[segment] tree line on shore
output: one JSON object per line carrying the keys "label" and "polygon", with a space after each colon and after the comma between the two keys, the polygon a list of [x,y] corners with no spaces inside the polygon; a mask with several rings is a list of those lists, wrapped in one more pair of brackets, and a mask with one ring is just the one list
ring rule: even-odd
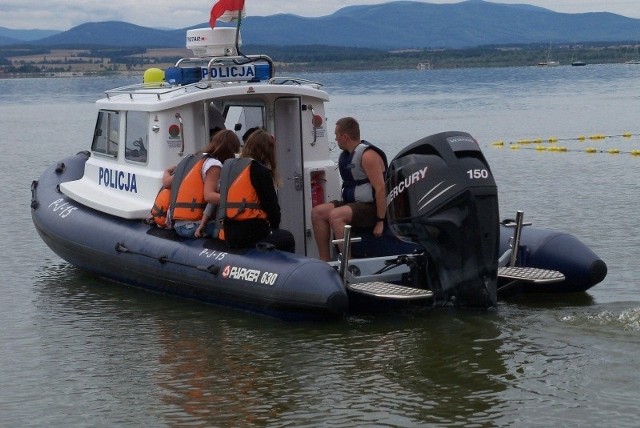
{"label": "tree line on shore", "polygon": [[[418,63],[428,63],[434,68],[530,66],[551,58],[565,65],[577,60],[591,64],[620,63],[632,58],[638,47],[627,43],[564,44],[552,47],[539,44],[533,45],[515,45],[485,46],[463,49],[409,49],[390,51],[371,49],[314,45],[310,46],[270,46],[248,45],[242,48],[243,54],[267,54],[277,62],[279,70],[298,71],[316,71],[394,69],[415,68]],[[0,73],[27,74],[80,70],[101,73],[142,70],[151,66],[170,65],[179,60],[179,56],[151,56],[145,47],[133,48],[71,46],[55,48],[25,45],[0,47]],[[66,50],[71,53],[62,57],[48,57],[54,50]]]}

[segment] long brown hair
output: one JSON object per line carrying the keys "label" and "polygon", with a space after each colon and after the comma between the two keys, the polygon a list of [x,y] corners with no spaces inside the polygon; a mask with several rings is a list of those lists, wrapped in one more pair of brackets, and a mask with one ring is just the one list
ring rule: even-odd
{"label": "long brown hair", "polygon": [[270,169],[271,169],[275,185],[278,186],[279,182],[275,152],[275,145],[276,143],[274,137],[265,130],[259,129],[254,132],[250,135],[242,149],[241,156],[251,158],[261,163]]}
{"label": "long brown hair", "polygon": [[240,141],[236,134],[231,130],[221,130],[214,135],[205,149],[204,152],[209,154],[209,156],[218,159],[222,164],[226,160],[235,157],[236,153],[240,150]]}

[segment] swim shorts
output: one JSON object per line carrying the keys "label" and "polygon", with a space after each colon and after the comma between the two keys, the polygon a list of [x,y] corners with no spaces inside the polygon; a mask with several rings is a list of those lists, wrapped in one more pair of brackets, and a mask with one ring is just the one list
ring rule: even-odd
{"label": "swim shorts", "polygon": [[331,201],[336,208],[347,205],[352,209],[352,219],[351,224],[358,227],[373,227],[376,225],[377,217],[377,211],[375,202],[360,202],[346,203],[342,201],[333,200],[335,201]]}

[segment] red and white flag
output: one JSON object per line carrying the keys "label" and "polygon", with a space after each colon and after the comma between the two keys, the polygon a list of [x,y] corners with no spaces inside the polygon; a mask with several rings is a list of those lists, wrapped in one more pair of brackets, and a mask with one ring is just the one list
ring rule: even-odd
{"label": "red and white flag", "polygon": [[[244,6],[244,0],[218,0],[213,6],[211,10],[209,23],[211,28],[215,27],[216,20],[220,19],[224,15],[230,15],[229,18],[237,17],[238,13],[243,10]],[[226,12],[231,12],[230,14],[226,14]]]}

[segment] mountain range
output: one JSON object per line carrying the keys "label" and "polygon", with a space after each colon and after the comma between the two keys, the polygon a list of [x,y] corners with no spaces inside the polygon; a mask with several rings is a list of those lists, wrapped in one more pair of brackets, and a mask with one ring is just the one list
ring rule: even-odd
{"label": "mountain range", "polygon": [[[464,48],[476,46],[541,43],[565,43],[639,41],[640,37],[640,20],[605,12],[571,14],[554,12],[543,8],[524,4],[510,5],[478,0],[469,0],[453,4],[435,4],[410,1],[396,1],[383,4],[345,7],[330,15],[312,18],[288,14],[279,14],[268,16],[248,16],[242,21],[241,34],[245,44],[281,46],[300,45],[316,45],[386,49],[411,49]],[[0,26],[0,46],[28,44],[47,47],[92,46],[144,47],[184,47],[186,29],[209,27],[207,22],[185,28],[172,30],[148,28],[124,22],[109,21],[82,24],[63,32],[47,30],[11,30]]]}

